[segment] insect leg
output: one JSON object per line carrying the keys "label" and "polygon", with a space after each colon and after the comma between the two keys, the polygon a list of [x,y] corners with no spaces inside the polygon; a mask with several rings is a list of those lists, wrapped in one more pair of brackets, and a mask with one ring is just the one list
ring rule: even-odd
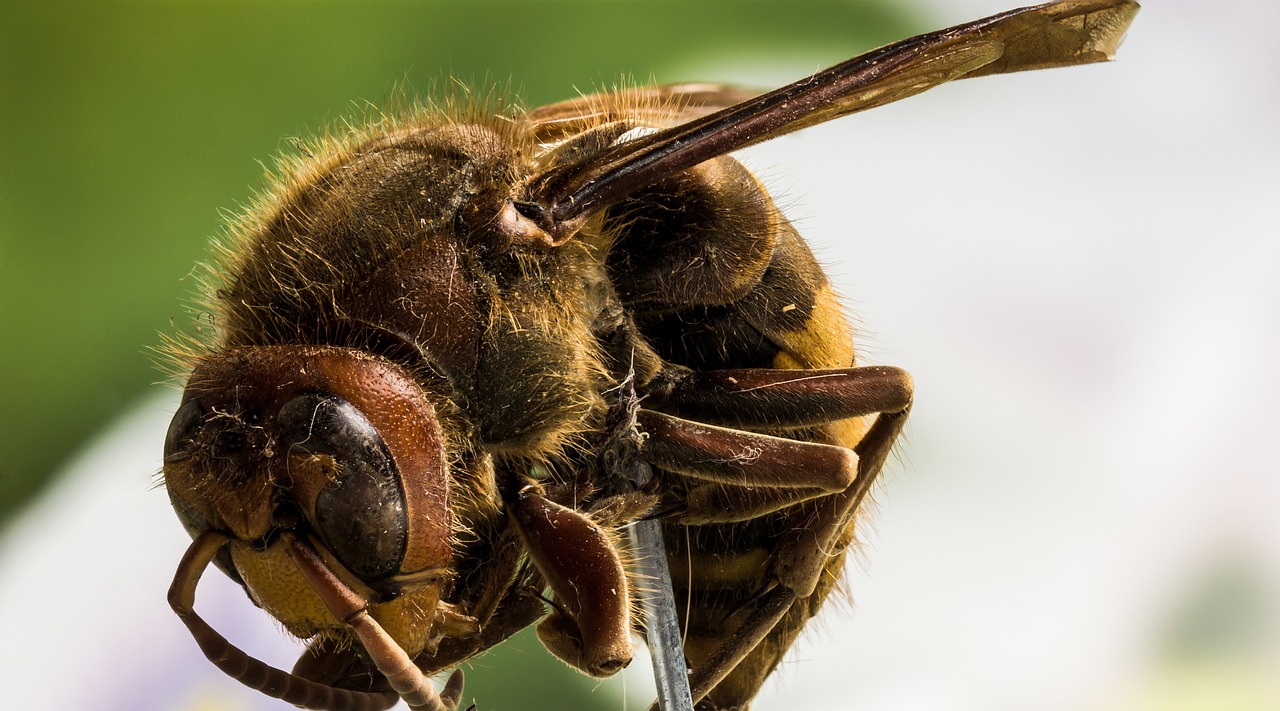
{"label": "insect leg", "polygon": [[[704,561],[689,564],[698,571],[697,584],[704,589],[732,585],[748,585],[764,570],[772,585],[740,608],[748,617],[733,622],[730,634],[718,638],[712,648],[700,654],[685,648],[697,662],[690,673],[690,683],[695,703],[712,693],[728,698],[698,708],[737,708],[733,699],[742,700],[739,690],[759,688],[759,677],[774,667],[825,595],[814,595],[819,586],[829,588],[838,572],[843,550],[852,538],[851,521],[874,481],[906,419],[907,409],[880,415],[857,449],[859,460],[857,480],[842,492],[819,497],[801,518],[801,524],[791,527],[763,561],[739,554],[733,556],[707,555]],[[731,675],[739,681],[724,682]],[[833,579],[822,580],[824,573]]]}
{"label": "insect leg", "polygon": [[[700,589],[748,583],[764,567],[768,584],[761,593],[740,609],[748,616],[732,625],[732,632],[719,638],[714,647],[700,655],[690,677],[695,701],[704,697],[730,675],[746,676],[772,668],[813,611],[808,603],[819,586],[831,586],[821,576],[838,574],[839,555],[852,539],[851,523],[859,505],[872,486],[906,420],[913,397],[910,376],[896,368],[870,367],[808,371],[748,370],[703,373],[691,376],[701,387],[686,386],[685,391],[665,401],[700,409],[700,416],[716,416],[755,426],[801,426],[878,412],[875,421],[853,450],[857,454],[856,478],[839,493],[779,487],[751,490],[736,484],[693,488],[688,495],[692,510],[688,521],[673,517],[678,523],[696,523],[699,512],[707,519],[744,521],[758,518],[750,508],[768,501],[780,508],[813,498],[783,533],[765,559],[757,561],[746,555],[722,556],[695,565]],[[720,505],[728,512],[718,519],[709,511]],[[725,695],[731,697],[741,683],[728,684]],[[771,648],[754,652],[764,639]],[[711,498],[700,503],[697,498],[708,492]],[[718,570],[724,579],[713,580]]]}
{"label": "insect leg", "polygon": [[690,487],[680,496],[679,501],[664,518],[665,522],[688,526],[749,521],[823,496],[832,495],[829,491],[813,488],[781,488],[747,487],[730,484],[710,483]]}
{"label": "insect leg", "polygon": [[587,674],[597,677],[609,676],[628,665],[632,658],[629,591],[626,576],[615,546],[601,527],[585,515],[544,498],[534,484],[527,484],[507,500],[508,515],[523,540],[530,558],[555,593],[556,610],[537,627],[538,637],[547,649],[564,661]]}
{"label": "insect leg", "polygon": [[[855,368],[810,370],[742,369],[680,373],[653,398],[655,405],[697,420],[736,427],[798,428],[902,408],[911,401],[911,377],[901,369],[881,365]],[[702,479],[714,479],[717,483],[692,486],[681,500],[678,512],[667,520],[686,525],[743,521],[834,492],[833,479],[822,482],[821,469],[813,466],[833,450],[832,446],[784,440],[780,449],[758,447],[762,441],[773,447],[777,439],[699,424],[690,426],[680,419],[674,433],[665,429],[676,419],[664,420],[646,456],[666,468]],[[758,453],[753,461],[747,456],[729,457],[731,451]],[[660,416],[649,414],[646,419],[652,424]],[[841,492],[849,483],[840,483]]]}
{"label": "insect leg", "polygon": [[[766,565],[774,585],[743,606],[750,616],[734,624],[732,632],[717,643],[692,669],[690,679],[695,703],[714,691],[732,699],[739,687],[757,689],[758,681],[720,685],[728,677],[757,677],[772,669],[816,608],[823,595],[814,595],[819,586],[829,588],[837,574],[842,551],[852,538],[851,523],[862,500],[869,491],[906,419],[910,405],[899,411],[881,414],[855,450],[859,454],[858,477],[844,492],[819,498],[798,525],[791,527],[764,561],[738,556],[727,559],[715,555],[696,565],[701,586],[747,584]],[[713,581],[717,561],[721,564],[720,577]],[[732,701],[724,708],[736,708]],[[717,703],[706,708],[720,708]],[[823,581],[824,574],[833,578]]]}
{"label": "insect leg", "polygon": [[837,420],[902,409],[911,401],[912,385],[910,376],[903,369],[886,366],[864,366],[847,368],[811,369],[728,369],[674,374],[672,382],[664,387],[665,392],[649,394],[657,407],[682,417],[729,427],[771,427],[792,428],[823,424]]}
{"label": "insect leg", "polygon": [[690,685],[694,700],[701,700],[730,673],[735,670],[746,656],[772,631],[788,612],[796,600],[795,591],[783,587],[777,587],[770,591],[752,607],[752,615],[742,624],[707,658],[690,672]]}
{"label": "insect leg", "polygon": [[905,423],[910,408],[908,404],[899,411],[880,414],[871,428],[855,448],[859,457],[858,476],[854,483],[841,493],[819,499],[804,524],[795,527],[780,541],[773,557],[773,577],[803,597],[811,595],[826,567],[827,560],[839,554],[849,540],[841,540],[862,501],[869,492]]}
{"label": "insect leg", "polygon": [[698,479],[741,485],[790,488],[819,488],[833,493],[845,490],[854,480],[858,464],[853,452],[843,447],[801,441],[703,424],[644,409],[636,413],[639,426],[647,436],[641,451],[644,459],[661,468]]}
{"label": "insect leg", "polygon": [[[745,620],[689,673],[689,681],[692,697],[698,709],[708,708],[703,699],[722,681],[730,674],[738,670],[743,661],[793,609],[796,598],[795,592],[779,585],[766,593],[751,607],[750,617]],[[659,711],[656,702],[649,707],[649,711]]]}

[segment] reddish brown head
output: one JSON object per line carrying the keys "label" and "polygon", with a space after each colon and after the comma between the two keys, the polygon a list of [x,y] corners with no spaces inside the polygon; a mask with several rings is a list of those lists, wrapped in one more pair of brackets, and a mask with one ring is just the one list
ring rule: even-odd
{"label": "reddish brown head", "polygon": [[[281,536],[310,545],[336,576],[366,599],[374,618],[386,618],[387,631],[411,654],[423,648],[451,555],[451,522],[444,437],[433,406],[418,383],[391,362],[353,350],[330,347],[276,346],[232,349],[201,362],[193,372],[166,439],[164,473],[170,497],[182,523],[194,537],[212,530],[229,538],[218,564],[243,583],[254,599],[295,634],[306,638],[318,633],[345,635],[344,621],[335,619],[304,579]],[[405,610],[413,610],[419,624],[403,619]]]}

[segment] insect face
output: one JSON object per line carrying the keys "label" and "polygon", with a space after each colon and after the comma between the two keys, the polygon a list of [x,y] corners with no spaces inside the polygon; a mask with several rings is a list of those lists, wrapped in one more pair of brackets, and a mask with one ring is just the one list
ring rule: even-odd
{"label": "insect face", "polygon": [[215,529],[231,536],[220,564],[243,583],[254,600],[301,638],[322,634],[347,639],[346,626],[326,610],[316,593],[307,587],[281,536],[311,545],[342,580],[376,602],[371,612],[411,654],[422,650],[429,638],[434,609],[448,572],[452,536],[443,435],[433,407],[420,385],[391,364],[345,349],[278,346],[234,349],[196,367],[165,443],[166,478],[176,512],[193,537]]}

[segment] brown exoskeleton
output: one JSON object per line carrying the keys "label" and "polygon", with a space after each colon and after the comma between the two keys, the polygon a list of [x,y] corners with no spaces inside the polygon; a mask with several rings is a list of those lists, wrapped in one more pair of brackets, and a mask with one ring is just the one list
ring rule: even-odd
{"label": "brown exoskeleton", "polygon": [[[209,292],[216,337],[176,348],[191,373],[165,443],[164,476],[174,508],[194,539],[170,589],[170,602],[214,664],[249,686],[307,708],[386,708],[402,697],[412,708],[455,709],[462,690],[458,671],[439,693],[427,680],[543,618],[538,634],[551,652],[588,675],[609,676],[630,662],[636,582],[619,550],[619,529],[643,516],[662,518],[695,698],[700,709],[745,708],[839,578],[858,511],[904,423],[912,401],[911,378],[898,368],[856,365],[847,318],[809,250],[756,178],[726,153],[817,123],[896,100],[952,79],[1106,60],[1139,8],[1128,0],[1069,0],[1011,12],[895,43],[760,97],[721,86],[686,84],[593,95],[525,112],[418,110],[315,145],[284,165],[283,178],[236,226]],[[271,668],[233,647],[203,622],[193,610],[196,582],[213,561],[294,635],[313,640],[291,675]],[[638,491],[615,473],[637,462],[653,468],[654,477]]]}

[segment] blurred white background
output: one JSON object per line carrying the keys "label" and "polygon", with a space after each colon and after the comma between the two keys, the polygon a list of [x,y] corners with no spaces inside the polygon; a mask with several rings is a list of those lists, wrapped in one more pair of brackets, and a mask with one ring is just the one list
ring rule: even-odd
{"label": "blurred white background", "polygon": [[[887,711],[1069,711],[1280,710],[1280,456],[1271,437],[1280,431],[1280,235],[1276,215],[1280,186],[1280,7],[1270,3],[1150,0],[1113,64],[967,81],[752,149],[744,159],[768,178],[859,317],[864,361],[904,366],[915,376],[918,398],[899,461],[887,475],[860,564],[850,571],[851,604],[830,607],[767,686],[755,708]],[[140,678],[160,679],[173,693],[150,698],[204,698],[198,708],[248,708],[256,701],[216,677],[160,600],[186,541],[160,490],[146,491],[176,394],[165,393],[101,436],[50,494],[14,524],[0,547],[0,604],[9,640],[0,669],[8,708],[130,708],[126,691]],[[243,594],[211,573],[200,593],[203,614],[232,637],[263,636],[252,651],[279,661],[297,652],[257,616],[245,620]],[[940,27],[1009,9],[993,0],[921,1]],[[626,689],[625,708],[643,709],[651,697],[639,662],[611,689]],[[106,657],[131,660],[132,678],[116,669],[85,679],[71,664]],[[739,77],[745,84],[778,85],[819,67],[789,67]],[[65,525],[36,528],[53,516]]]}
{"label": "blurred white background", "polygon": [[[751,155],[795,195],[802,232],[814,239],[865,326],[869,360],[906,367],[915,376],[918,397],[900,467],[888,477],[863,564],[851,576],[854,614],[827,615],[824,632],[798,648],[758,709],[849,708],[887,710],[1280,709],[1280,456],[1277,451],[1280,344],[1280,41],[1280,8],[1271,3],[1156,0],[1145,4],[1114,64],[962,82],[764,147]],[[999,10],[990,1],[935,2],[942,23]]]}

